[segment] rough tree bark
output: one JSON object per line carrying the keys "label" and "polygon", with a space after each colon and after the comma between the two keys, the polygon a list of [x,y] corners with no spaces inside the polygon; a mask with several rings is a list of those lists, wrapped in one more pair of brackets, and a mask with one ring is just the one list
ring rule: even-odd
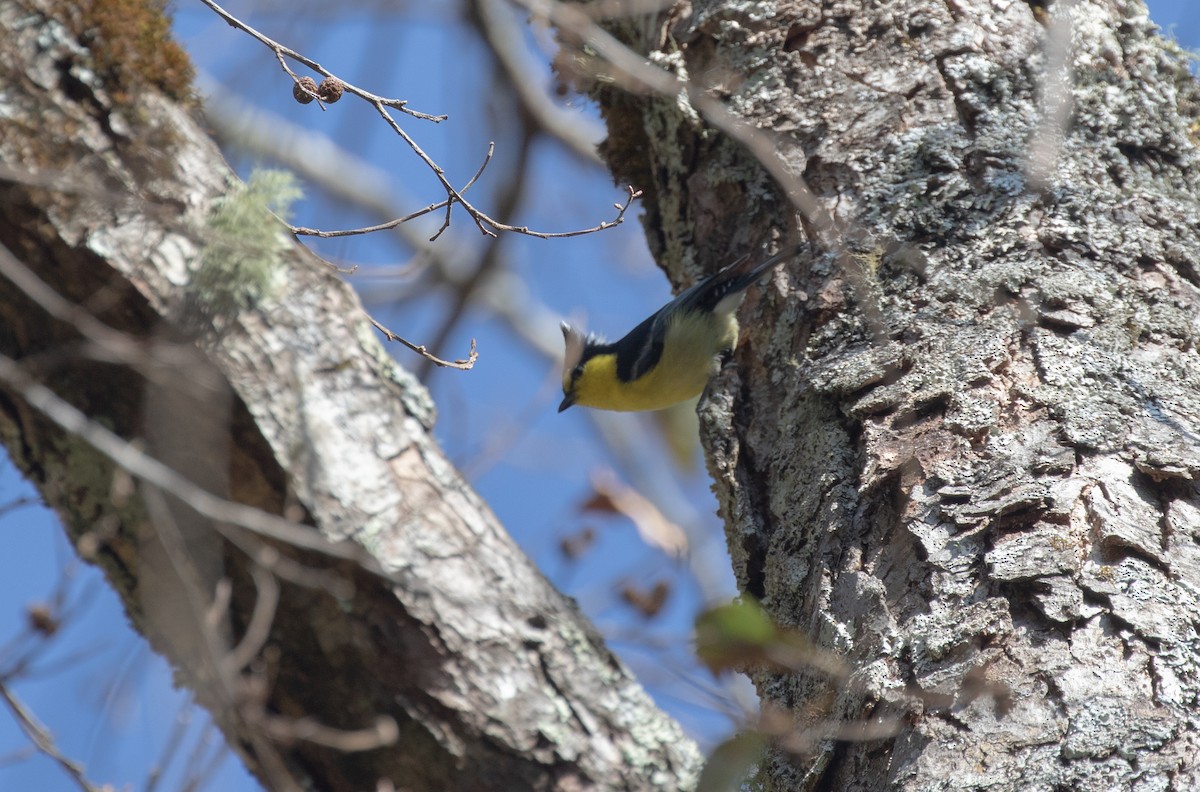
{"label": "rough tree bark", "polygon": [[[717,94],[748,124],[774,133],[778,156],[836,220],[846,268],[827,247],[779,277],[754,306],[745,344],[701,407],[703,431],[739,583],[777,618],[846,656],[855,670],[837,684],[814,673],[753,672],[762,699],[795,717],[789,751],[773,750],[759,776],[769,789],[1190,790],[1200,788],[1200,400],[1200,158],[1197,147],[1200,92],[1177,48],[1159,38],[1141,1],[1109,0],[1046,3],[1005,0],[795,0],[776,3],[697,2],[608,29],[650,60]],[[681,283],[790,228],[794,214],[763,174],[682,95],[637,100],[604,84],[594,87],[612,134],[604,152],[619,179],[646,188],[650,242]],[[835,741],[829,731],[844,723],[870,724],[875,739]]]}
{"label": "rough tree bark", "polygon": [[[83,552],[103,567],[137,627],[180,669],[247,763],[269,789],[373,790],[385,779],[404,790],[679,789],[693,784],[701,761],[697,749],[653,704],[570,601],[553,591],[452,467],[429,435],[434,411],[423,388],[386,356],[351,290],[293,240],[282,240],[272,290],[254,306],[203,332],[187,295],[197,264],[220,238],[208,222],[216,202],[236,189],[223,159],[183,103],[163,92],[186,90],[186,67],[133,4],[3,2],[0,11],[0,272],[0,436],[18,466],[43,493]],[[108,457],[46,417],[57,408],[42,386],[88,416],[93,440],[110,429],[188,476],[188,482],[141,481],[133,488]],[[302,523],[302,545],[264,538],[234,523],[279,528],[261,514],[238,512],[187,485]]]}

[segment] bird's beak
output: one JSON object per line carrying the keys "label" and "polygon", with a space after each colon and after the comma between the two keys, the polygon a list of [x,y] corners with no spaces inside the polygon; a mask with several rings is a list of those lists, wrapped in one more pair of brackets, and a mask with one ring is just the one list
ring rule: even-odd
{"label": "bird's beak", "polygon": [[572,406],[575,402],[574,396],[568,395],[563,399],[558,408],[558,412],[560,413]]}

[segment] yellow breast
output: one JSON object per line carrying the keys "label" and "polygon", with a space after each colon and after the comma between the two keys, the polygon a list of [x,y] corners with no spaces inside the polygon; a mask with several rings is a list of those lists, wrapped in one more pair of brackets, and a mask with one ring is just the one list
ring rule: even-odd
{"label": "yellow breast", "polygon": [[621,382],[616,373],[616,358],[612,355],[599,356],[588,362],[586,375],[578,382],[576,404],[595,408],[622,411],[636,411],[661,409],[698,396],[703,390],[717,366],[717,355],[736,346],[738,335],[737,319],[731,314],[724,316],[712,314],[705,316],[690,314],[679,318],[667,328],[662,356],[656,366],[634,382]]}

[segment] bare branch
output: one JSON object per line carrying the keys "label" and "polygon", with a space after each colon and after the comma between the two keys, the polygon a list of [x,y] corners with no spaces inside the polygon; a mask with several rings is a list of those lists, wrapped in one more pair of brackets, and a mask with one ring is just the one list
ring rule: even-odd
{"label": "bare branch", "polygon": [[[409,109],[406,100],[392,99],[378,96],[354,85],[337,76],[316,62],[266,36],[230,13],[211,0],[200,0],[221,17],[231,26],[245,32],[273,51],[285,71],[298,86],[301,80],[286,64],[285,57],[290,58],[327,77],[339,80],[347,91],[373,104],[394,108],[416,118],[437,123],[447,119],[447,115],[432,115]],[[319,101],[319,96],[306,90],[304,91]]]}
{"label": "bare branch", "polygon": [[311,718],[292,719],[264,714],[260,725],[274,740],[287,741],[301,740],[325,746],[346,753],[374,750],[394,744],[399,737],[399,729],[394,719],[385,715],[379,716],[372,727],[358,730],[343,730],[321,724]]}
{"label": "bare branch", "polygon": [[624,217],[632,202],[643,195],[643,191],[635,189],[632,185],[627,185],[628,196],[624,203],[613,203],[617,213],[613,220],[604,222],[592,227],[575,231],[546,233],[531,230],[527,227],[497,226],[501,230],[509,230],[544,239],[574,237],[605,230],[617,226],[624,222]]}
{"label": "bare branch", "polygon": [[597,143],[606,136],[604,130],[582,116],[559,107],[528,77],[538,70],[529,52],[521,46],[523,35],[510,9],[498,0],[475,0],[474,5],[479,18],[478,25],[485,41],[491,49],[497,61],[507,74],[509,82],[527,112],[542,130],[556,138],[575,154],[589,163],[600,165],[601,161],[597,151]]}
{"label": "bare branch", "polygon": [[59,765],[75,782],[84,792],[101,792],[100,788],[88,781],[80,764],[68,758],[59,751],[50,732],[36,720],[34,716],[16,696],[5,683],[0,682],[0,697],[4,700],[18,725],[39,751]]}
{"label": "bare branch", "polygon": [[[210,104],[205,117],[221,137],[258,156],[275,159],[308,181],[319,183],[329,193],[344,202],[353,202],[379,217],[394,217],[397,213],[395,207],[412,202],[404,196],[392,197],[398,188],[388,175],[339,147],[326,136],[298,126],[285,118],[248,105],[227,96],[224,102]],[[560,317],[534,298],[506,265],[499,265],[491,275],[488,289],[475,292],[486,307],[509,326],[517,336],[544,358],[555,361],[560,353],[556,329]],[[457,244],[452,241],[439,245],[431,245],[426,237],[411,227],[394,221],[378,227],[394,228],[405,244],[419,251],[430,264],[429,271],[435,282],[459,291],[471,276],[454,265],[460,257]],[[421,210],[424,214],[445,207],[444,201]],[[309,233],[334,236],[344,232],[320,232],[310,229],[300,229]],[[320,151],[320,156],[305,157],[297,153],[304,151]],[[378,275],[378,271],[372,270],[367,277]],[[503,248],[495,255],[504,257]]]}
{"label": "bare branch", "polygon": [[[344,85],[344,89],[373,106],[383,120],[430,170],[448,195],[446,201],[436,203],[393,223],[390,227],[439,208],[446,208],[446,220],[432,238],[437,239],[449,227],[453,205],[460,204],[484,236],[496,237],[501,232],[518,233],[545,239],[570,237],[599,232],[620,224],[624,218],[624,209],[619,208],[619,213],[613,221],[603,222],[590,228],[566,232],[543,232],[501,222],[476,207],[463,197],[466,188],[458,191],[449,181],[443,168],[434,161],[390,113],[388,109],[398,109],[416,118],[439,122],[448,116],[434,116],[407,109],[405,101],[378,96],[346,82],[315,62],[273,40],[231,14],[211,0],[201,1],[232,26],[245,32],[273,51],[281,66],[303,93],[315,99],[324,107],[319,96],[301,83],[301,79],[288,66],[285,58],[290,58],[329,78],[336,79]],[[307,235],[326,236],[343,236],[347,233],[316,232],[309,229],[302,229]],[[493,143],[485,159],[484,168],[492,157]],[[375,227],[350,233],[364,233],[368,230],[383,230]],[[479,174],[468,183],[472,185]],[[298,228],[294,233],[302,233]]]}
{"label": "bare branch", "polygon": [[257,594],[250,621],[246,628],[238,645],[232,648],[220,661],[222,673],[232,676],[250,665],[258,656],[268,638],[280,596],[280,587],[275,577],[256,564],[250,568]]}
{"label": "bare branch", "polygon": [[102,454],[135,477],[171,493],[200,514],[212,520],[224,537],[236,542],[237,535],[221,524],[230,523],[258,535],[333,558],[353,561],[366,570],[387,579],[374,560],[359,546],[349,542],[331,543],[313,530],[272,514],[218,497],[135,447],[106,428],[92,421],[83,413],[34,379],[10,357],[0,355],[0,379],[15,391],[33,408],[64,430],[78,436]]}
{"label": "bare branch", "polygon": [[475,340],[471,339],[471,346],[468,358],[451,361],[446,361],[435,356],[423,345],[416,345],[389,330],[373,318],[367,315],[370,322],[390,341],[398,342],[425,358],[437,366],[465,370],[471,369],[478,358],[478,354]]}
{"label": "bare branch", "polygon": [[320,238],[332,238],[368,234],[392,229],[404,223],[442,208],[449,208],[452,202],[451,198],[427,206],[402,217],[377,225],[355,229],[335,230],[323,230],[306,227],[294,226],[287,224],[290,232],[298,236],[314,236]]}

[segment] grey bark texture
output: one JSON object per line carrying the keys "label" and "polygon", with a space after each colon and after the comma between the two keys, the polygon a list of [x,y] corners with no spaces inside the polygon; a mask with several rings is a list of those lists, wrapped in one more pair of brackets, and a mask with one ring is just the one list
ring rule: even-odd
{"label": "grey bark texture", "polygon": [[[198,318],[191,286],[198,264],[217,242],[237,250],[209,225],[212,209],[236,189],[232,174],[185,104],[164,97],[149,75],[102,69],[95,36],[80,36],[78,15],[56,3],[0,1],[0,234],[5,272],[0,285],[0,436],[16,463],[58,513],[82,552],[103,567],[137,627],[173,663],[268,789],[374,790],[386,780],[403,790],[678,790],[694,784],[701,759],[695,746],[650,700],[575,607],[546,582],[448,462],[430,435],[434,410],[423,388],[386,355],[354,294],[329,268],[280,232],[276,266],[253,307],[220,317],[219,332]],[[55,404],[42,385],[91,419],[88,437],[120,436],[186,476],[184,483],[133,481],[84,439],[47,419]],[[211,493],[299,523],[307,546],[265,538],[236,524],[277,524],[212,498]]]}
{"label": "grey bark texture", "polygon": [[[746,123],[773,134],[778,158],[807,185],[835,223],[809,230],[843,250],[816,244],[811,259],[789,267],[743,309],[744,344],[701,406],[703,432],[739,583],[778,619],[845,657],[855,670],[843,681],[811,671],[750,670],[764,702],[794,719],[760,769],[758,783],[771,790],[1200,790],[1200,385],[1200,153],[1197,146],[1200,91],[1177,47],[1160,39],[1141,1],[1109,0],[1043,3],[1002,0],[825,0],[818,2],[695,2],[608,29],[650,60],[722,98]],[[647,236],[682,284],[802,225],[780,190],[684,96],[633,98],[600,82],[593,85],[612,134],[603,151],[617,176],[647,190]]]}

